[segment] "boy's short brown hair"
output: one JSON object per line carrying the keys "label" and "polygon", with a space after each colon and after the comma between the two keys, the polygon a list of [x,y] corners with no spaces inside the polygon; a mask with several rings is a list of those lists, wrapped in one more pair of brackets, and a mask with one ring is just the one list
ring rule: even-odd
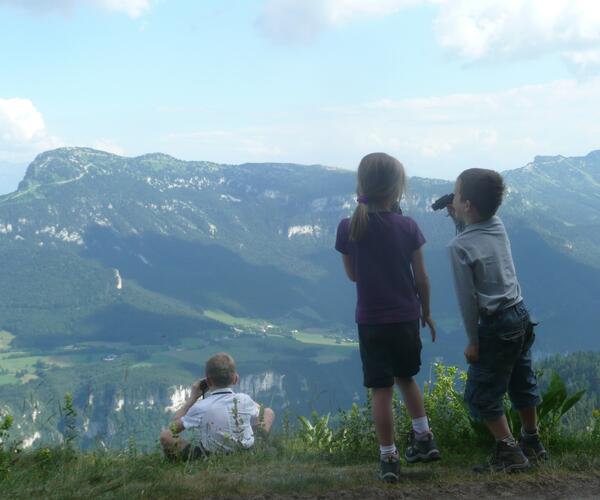
{"label": "boy's short brown hair", "polygon": [[502,177],[497,171],[477,168],[473,168],[464,171],[458,176],[461,181],[460,188],[460,195],[463,202],[469,200],[472,206],[476,208],[480,216],[487,219],[495,215],[502,202],[505,189],[505,185]]}
{"label": "boy's short brown hair", "polygon": [[205,371],[206,376],[212,383],[215,387],[219,388],[228,387],[234,383],[236,372],[236,367],[234,359],[229,354],[222,352],[214,355],[206,362]]}

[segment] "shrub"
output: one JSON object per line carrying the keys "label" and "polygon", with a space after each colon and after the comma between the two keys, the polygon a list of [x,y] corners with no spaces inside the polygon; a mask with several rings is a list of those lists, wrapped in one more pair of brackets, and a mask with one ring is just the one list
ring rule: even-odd
{"label": "shrub", "polygon": [[10,415],[5,415],[0,422],[0,480],[8,476],[11,467],[15,462],[21,452],[21,442],[12,440],[10,436],[10,431],[13,425],[13,417]]}
{"label": "shrub", "polygon": [[592,413],[592,420],[590,428],[592,441],[596,444],[600,445],[600,410],[594,409]]}
{"label": "shrub", "polygon": [[[425,407],[433,431],[440,446],[448,450],[464,451],[466,447],[474,447],[489,446],[493,440],[484,423],[472,419],[463,397],[463,389],[467,374],[456,367],[434,364],[435,380],[425,385],[423,393]],[[320,417],[314,411],[310,419],[298,417],[302,425],[299,435],[306,449],[330,455],[341,461],[360,461],[371,456],[377,448],[377,442],[372,415],[371,395],[368,390],[365,405],[353,404],[349,410],[338,412],[335,428],[331,423],[329,414]],[[546,442],[552,442],[559,437],[561,418],[583,397],[584,391],[568,394],[564,383],[557,374],[553,372],[549,387],[542,393],[542,401],[538,408],[540,432]],[[395,391],[393,402],[395,417],[395,432],[397,445],[412,428],[411,421],[405,406],[398,398]],[[521,424],[518,413],[512,409],[507,395],[504,402],[509,425],[514,435],[519,435]],[[593,420],[593,434],[600,442],[600,412]]]}

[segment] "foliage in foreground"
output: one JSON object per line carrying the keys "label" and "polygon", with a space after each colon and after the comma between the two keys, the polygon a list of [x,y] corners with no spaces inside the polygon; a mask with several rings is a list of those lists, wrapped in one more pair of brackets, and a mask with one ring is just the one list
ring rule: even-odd
{"label": "foliage in foreground", "polygon": [[[235,470],[237,474],[243,476],[254,467],[261,466],[280,475],[280,480],[288,485],[303,478],[280,473],[278,466],[308,468],[329,465],[332,469],[376,462],[377,456],[377,444],[371,413],[371,400],[369,396],[363,405],[355,404],[349,409],[334,415],[313,415],[309,418],[302,416],[298,418],[298,426],[293,426],[288,415],[283,415],[283,427],[276,435],[258,439],[255,453],[241,457],[212,457],[203,463],[183,464],[184,471],[201,471],[205,475],[224,470]],[[153,454],[138,454],[133,438],[124,444],[125,449],[120,453],[110,453],[99,450],[92,453],[83,454],[76,451],[76,442],[79,436],[71,397],[66,395],[62,409],[63,423],[61,427],[63,435],[63,446],[51,448],[44,447],[24,453],[21,443],[10,438],[13,419],[9,415],[0,419],[0,480],[6,488],[18,488],[19,483],[38,482],[42,485],[54,481],[57,474],[66,474],[75,482],[83,482],[93,490],[97,484],[101,491],[123,488],[130,482],[157,484],[161,476],[182,467],[165,461],[157,451]],[[435,383],[426,385],[424,392],[425,402],[432,426],[445,458],[441,467],[466,467],[474,457],[485,455],[490,441],[487,431],[477,422],[471,421],[462,397],[462,386],[466,376],[456,368],[437,365]],[[561,418],[581,399],[582,391],[570,394],[558,375],[553,374],[544,392],[539,411],[542,437],[554,455],[577,454],[579,462],[587,460],[597,468],[600,464],[600,411],[594,410],[588,426],[577,431],[561,427]],[[398,445],[402,448],[402,437],[408,433],[412,423],[403,404],[395,397],[395,425]],[[518,432],[518,418],[507,407],[514,433]],[[163,470],[157,476],[156,468]]]}
{"label": "foliage in foreground", "polygon": [[[483,424],[471,418],[463,398],[463,385],[466,380],[466,374],[457,368],[436,364],[435,369],[435,383],[426,384],[424,391],[425,407],[438,443],[444,450],[484,449],[491,444],[492,438]],[[313,414],[311,418],[299,417],[301,427],[297,436],[307,448],[318,450],[339,462],[359,462],[373,457],[373,450],[377,449],[374,426],[371,416],[371,402],[369,396],[365,405],[361,406],[355,404],[348,410],[342,411],[335,417]],[[589,418],[590,424],[579,432],[562,426],[561,421],[565,414],[581,400],[584,390],[570,394],[561,378],[553,371],[548,385],[542,394],[542,401],[538,409],[540,433],[547,444],[563,446],[570,441],[581,438],[600,445],[600,412],[596,409]],[[411,420],[404,405],[394,397],[396,440],[399,445],[403,436],[407,436],[411,428]],[[521,426],[518,413],[512,409],[507,396],[505,400],[505,409],[513,434],[518,435]]]}

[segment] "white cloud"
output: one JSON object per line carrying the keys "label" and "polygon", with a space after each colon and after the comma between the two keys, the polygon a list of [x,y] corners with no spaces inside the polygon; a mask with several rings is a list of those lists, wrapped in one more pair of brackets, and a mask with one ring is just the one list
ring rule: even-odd
{"label": "white cloud", "polygon": [[[600,47],[600,2],[592,0],[434,0],[440,7],[435,23],[435,27],[439,42],[445,48],[469,60],[479,60],[487,58],[511,58],[532,57],[547,53],[559,53],[577,69],[589,70],[591,64],[598,65],[598,56],[597,51]],[[596,55],[589,57],[591,48]]]}
{"label": "white cloud", "polygon": [[313,41],[323,30],[342,26],[351,21],[392,14],[408,7],[420,5],[433,5],[436,9],[434,24],[436,37],[440,45],[449,52],[469,61],[478,61],[488,59],[517,59],[535,57],[545,54],[559,54],[576,74],[584,76],[600,71],[600,2],[595,0],[267,0],[256,24],[262,32],[276,41],[287,43],[305,43]]}
{"label": "white cloud", "polygon": [[570,68],[578,75],[584,77],[588,77],[592,75],[600,73],[600,49],[591,49],[589,50],[574,52],[565,52],[562,54],[565,61]]}
{"label": "white cloud", "polygon": [[188,159],[208,159],[213,161],[235,163],[247,161],[286,161],[324,164],[355,168],[361,157],[368,152],[383,150],[398,157],[405,163],[410,174],[431,177],[452,178],[463,169],[475,166],[485,166],[502,170],[522,166],[536,155],[545,154],[581,155],[600,147],[600,121],[596,110],[600,110],[600,77],[581,81],[565,80],[543,85],[525,86],[494,93],[457,94],[398,100],[383,100],[357,105],[300,112],[280,117],[275,121],[268,115],[263,119],[270,127],[257,125],[253,128],[170,135],[162,140],[165,147],[176,156],[182,152]]}
{"label": "white cloud", "polygon": [[13,98],[11,99],[0,99],[0,137],[3,142],[28,142],[45,133],[45,124],[42,116],[29,99]]}
{"label": "white cloud", "polygon": [[30,160],[32,156],[41,151],[62,145],[58,139],[49,135],[42,115],[36,108],[30,99],[12,98],[6,99],[0,98],[0,160],[17,162]]}
{"label": "white cloud", "polygon": [[0,4],[14,5],[20,7],[36,12],[42,12],[55,10],[69,12],[78,7],[89,5],[94,6],[111,11],[124,13],[134,18],[139,17],[150,8],[151,0],[0,0]]}
{"label": "white cloud", "polygon": [[112,11],[121,12],[125,13],[134,18],[139,17],[150,8],[150,0],[91,0],[94,4]]}
{"label": "white cloud", "polygon": [[[411,164],[439,170],[441,164],[451,175],[468,166],[487,165],[501,169],[519,166],[536,154],[579,154],[600,147],[598,114],[591,111],[600,109],[600,78],[580,82],[570,80],[541,85],[525,86],[502,92],[473,94],[457,94],[436,97],[393,101],[387,100],[367,104],[351,111],[345,121],[358,129],[360,123],[378,142],[363,140],[361,145],[367,150],[376,148],[388,150],[407,160]],[[444,176],[441,170],[438,175]]]}
{"label": "white cloud", "polygon": [[276,41],[286,43],[310,43],[324,30],[333,26],[340,26],[358,18],[386,15],[397,11],[408,6],[419,4],[423,0],[267,0],[257,20],[257,27],[265,34]]}

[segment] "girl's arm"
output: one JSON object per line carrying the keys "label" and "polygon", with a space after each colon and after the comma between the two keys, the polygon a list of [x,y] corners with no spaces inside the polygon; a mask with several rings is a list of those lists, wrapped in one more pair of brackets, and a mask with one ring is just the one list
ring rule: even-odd
{"label": "girl's arm", "polygon": [[352,266],[350,256],[346,254],[342,254],[342,257],[345,271],[348,277],[352,282],[356,282],[356,280]]}
{"label": "girl's arm", "polygon": [[434,342],[436,338],[436,330],[434,322],[431,318],[430,307],[430,287],[429,278],[426,271],[422,248],[418,248],[413,254],[411,264],[413,271],[417,292],[421,301],[422,313],[422,317],[421,319],[423,327],[427,325],[430,327],[432,339]]}

